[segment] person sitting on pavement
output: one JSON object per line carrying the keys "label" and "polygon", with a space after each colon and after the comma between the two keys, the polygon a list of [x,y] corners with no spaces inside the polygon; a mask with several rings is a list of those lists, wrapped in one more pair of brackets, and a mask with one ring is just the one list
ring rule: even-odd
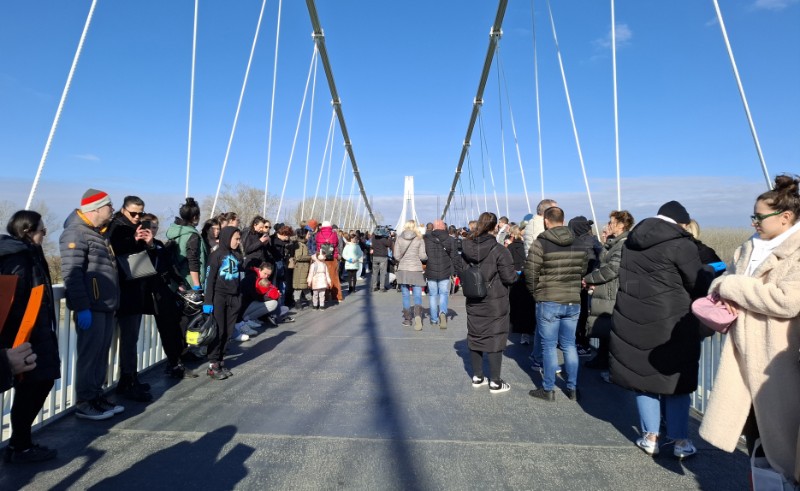
{"label": "person sitting on pavement", "polygon": [[265,261],[258,266],[247,269],[242,284],[243,308],[242,319],[242,327],[249,327],[238,332],[250,335],[257,334],[257,330],[253,332],[252,327],[261,327],[260,318],[276,327],[279,322],[293,322],[294,318],[287,315],[289,309],[285,306],[279,306],[280,292],[269,280],[273,272],[273,265]]}

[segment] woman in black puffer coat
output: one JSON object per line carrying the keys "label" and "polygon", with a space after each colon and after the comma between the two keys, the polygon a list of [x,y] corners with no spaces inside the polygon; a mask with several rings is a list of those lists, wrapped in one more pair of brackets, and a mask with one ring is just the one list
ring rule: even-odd
{"label": "woman in black puffer coat", "polygon": [[[488,289],[488,295],[480,300],[467,298],[466,304],[468,336],[467,340],[470,351],[473,371],[472,384],[474,388],[489,384],[490,393],[507,392],[511,387],[501,379],[502,354],[507,342],[509,327],[509,288],[517,279],[511,254],[506,248],[499,244],[491,233],[497,224],[497,217],[493,213],[485,212],[480,215],[474,232],[462,242],[463,259],[469,264],[478,264]],[[486,352],[489,360],[490,382],[483,374],[483,356]]]}
{"label": "woman in black puffer coat", "polygon": [[15,392],[11,415],[11,436],[4,454],[4,460],[11,463],[49,460],[56,456],[56,450],[33,444],[31,434],[31,426],[52,388],[55,380],[60,378],[60,359],[56,335],[55,304],[49,270],[41,245],[47,232],[40,214],[33,211],[23,210],[15,213],[8,222],[7,230],[10,235],[0,235],[0,274],[17,276],[14,299],[4,325],[0,326],[0,348],[7,349],[14,345],[34,287],[43,286],[43,293],[40,306],[28,341],[37,357],[34,369],[19,376],[14,383]]}
{"label": "woman in black puffer coat", "polygon": [[697,389],[700,348],[699,323],[690,310],[693,299],[698,296],[698,275],[702,267],[697,247],[685,227],[691,219],[682,205],[673,201],[661,206],[657,217],[645,219],[630,232],[622,253],[619,275],[619,289],[614,310],[610,347],[610,369],[612,382],[637,392],[636,398],[641,422],[642,437],[635,443],[650,456],[659,453],[658,438],[663,400],[668,435],[674,442],[673,453],[680,458],[692,456],[697,452],[688,437],[688,418],[690,394]]}

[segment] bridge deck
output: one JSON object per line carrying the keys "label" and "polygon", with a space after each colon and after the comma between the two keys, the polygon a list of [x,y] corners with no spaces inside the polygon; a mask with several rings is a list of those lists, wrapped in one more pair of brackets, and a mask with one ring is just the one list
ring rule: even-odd
{"label": "bridge deck", "polygon": [[81,421],[70,415],[36,433],[35,439],[60,450],[57,460],[37,466],[2,466],[0,489],[339,489],[746,489],[748,462],[743,452],[728,454],[699,441],[695,420],[690,429],[700,453],[683,464],[667,454],[652,460],[634,446],[638,419],[631,393],[602,382],[596,371],[582,370],[579,381],[583,398],[578,404],[558,393],[555,404],[532,399],[526,393],[540,377],[530,369],[526,346],[518,345],[513,334],[504,360],[503,375],[513,388],[505,394],[491,395],[486,388],[473,389],[470,384],[463,296],[451,296],[451,311],[457,315],[444,332],[426,325],[421,333],[400,326],[400,296],[396,293],[373,294],[360,282],[359,291],[338,307],[322,312],[302,311],[296,323],[270,329],[244,344],[232,343],[229,359],[235,377],[217,382],[204,377],[176,382],[166,380],[157,368],[142,378],[153,385],[154,400],[151,404],[127,403],[125,413],[105,422]]}

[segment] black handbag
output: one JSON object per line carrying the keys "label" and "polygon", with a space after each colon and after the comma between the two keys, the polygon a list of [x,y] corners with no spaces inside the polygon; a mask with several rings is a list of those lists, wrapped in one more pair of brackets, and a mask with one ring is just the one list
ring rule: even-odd
{"label": "black handbag", "polygon": [[146,250],[140,252],[117,257],[117,261],[123,273],[126,280],[132,280],[144,278],[156,275],[157,273]]}

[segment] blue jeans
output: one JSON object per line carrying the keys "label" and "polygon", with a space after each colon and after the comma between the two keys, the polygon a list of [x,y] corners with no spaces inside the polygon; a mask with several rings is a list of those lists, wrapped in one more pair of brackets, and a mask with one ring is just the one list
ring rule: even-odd
{"label": "blue jeans", "polygon": [[430,317],[431,323],[436,324],[439,320],[439,311],[447,315],[448,311],[448,299],[450,287],[450,279],[436,281],[432,280],[427,280],[430,310]]}
{"label": "blue jeans", "polygon": [[413,290],[414,305],[422,305],[422,287],[413,285],[401,285],[402,303],[404,311],[411,308],[410,301],[410,295]]}
{"label": "blue jeans", "polygon": [[[536,307],[537,327],[535,336],[540,337],[544,369],[543,388],[549,391],[554,389],[556,371],[558,364],[557,345],[560,344],[563,353],[567,375],[567,389],[576,389],[579,361],[575,343],[575,335],[580,309],[580,304],[563,304],[552,302],[539,302]],[[534,356],[536,356],[536,347],[534,347]]]}
{"label": "blue jeans", "polygon": [[668,437],[678,440],[688,438],[688,429],[690,398],[690,394],[668,395],[662,395],[646,393],[639,393],[635,396],[640,419],[640,428],[643,433],[659,434],[661,419],[661,404],[663,401]]}

